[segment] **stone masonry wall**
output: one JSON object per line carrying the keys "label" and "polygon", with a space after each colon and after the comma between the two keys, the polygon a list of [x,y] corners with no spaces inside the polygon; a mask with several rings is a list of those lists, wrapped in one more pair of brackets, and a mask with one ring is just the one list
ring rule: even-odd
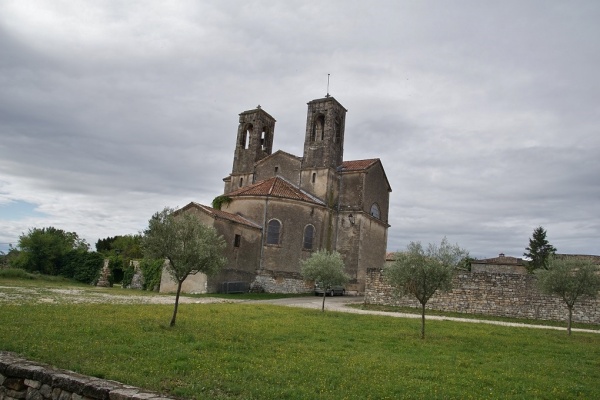
{"label": "stone masonry wall", "polygon": [[12,353],[0,351],[0,400],[166,400],[170,399],[157,393],[151,392],[116,382],[85,376],[69,371],[57,369],[50,366],[26,360]]}
{"label": "stone masonry wall", "polygon": [[[453,281],[453,289],[446,293],[437,292],[426,305],[427,309],[475,314],[482,314],[508,317],[563,321],[567,318],[568,310],[563,300],[556,296],[545,295],[539,292],[536,287],[536,277],[532,275],[497,273],[473,273],[465,271],[457,274]],[[378,268],[370,268],[367,272],[365,295],[365,303],[371,304],[420,307],[420,303],[413,297],[398,297],[382,275],[382,270]],[[593,299],[582,297],[575,305],[573,311],[573,322],[579,322],[600,324],[600,299]]]}
{"label": "stone masonry wall", "polygon": [[296,276],[296,274],[281,272],[282,273],[271,273],[267,272],[256,276],[254,280],[250,285],[251,291],[263,291],[269,293],[307,293],[313,291],[313,285],[309,284],[303,280],[300,276]]}

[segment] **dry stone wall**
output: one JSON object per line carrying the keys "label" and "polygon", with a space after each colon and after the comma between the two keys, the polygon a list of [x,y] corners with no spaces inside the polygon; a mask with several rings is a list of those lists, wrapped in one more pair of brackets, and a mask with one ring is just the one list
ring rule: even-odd
{"label": "dry stone wall", "polygon": [[22,358],[13,353],[5,352],[0,352],[0,400],[167,400],[171,399],[160,394],[115,382],[86,376],[69,371],[54,368],[50,366],[30,361]]}
{"label": "dry stone wall", "polygon": [[302,279],[302,277],[298,274],[282,272],[277,273],[269,271],[256,276],[254,280],[250,285],[250,290],[252,291],[272,293],[296,293],[298,294],[311,292],[314,286],[310,284]]}
{"label": "dry stone wall", "polygon": [[[532,275],[501,273],[474,273],[465,271],[457,274],[453,281],[453,289],[446,293],[436,293],[429,301],[425,307],[435,310],[509,317],[564,321],[567,316],[568,310],[562,299],[556,296],[545,295],[539,292],[536,287],[536,277]],[[398,297],[382,275],[382,270],[378,268],[372,268],[367,271],[365,298],[365,303],[371,304],[420,307],[420,303],[413,297],[406,296]],[[573,311],[573,321],[578,322],[600,324],[600,299],[583,298],[575,304]]]}

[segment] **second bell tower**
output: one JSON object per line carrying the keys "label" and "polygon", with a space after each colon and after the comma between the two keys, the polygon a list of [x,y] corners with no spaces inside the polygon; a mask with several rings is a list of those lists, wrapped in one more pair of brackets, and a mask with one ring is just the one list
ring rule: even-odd
{"label": "second bell tower", "polygon": [[225,188],[226,193],[254,183],[254,164],[272,153],[275,119],[259,106],[255,109],[242,112],[239,116],[239,123],[232,171]]}

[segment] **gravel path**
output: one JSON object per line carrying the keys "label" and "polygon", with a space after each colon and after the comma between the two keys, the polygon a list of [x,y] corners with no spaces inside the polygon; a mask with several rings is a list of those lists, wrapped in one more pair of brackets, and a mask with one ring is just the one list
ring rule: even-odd
{"label": "gravel path", "polygon": [[[69,289],[26,287],[0,286],[0,304],[115,304],[174,304],[175,300],[175,295],[169,295],[147,294],[141,295],[124,295],[112,294],[98,291],[94,289]],[[192,304],[215,303],[228,303],[237,302],[240,300],[233,300],[217,298],[197,298],[181,296],[179,302]]]}

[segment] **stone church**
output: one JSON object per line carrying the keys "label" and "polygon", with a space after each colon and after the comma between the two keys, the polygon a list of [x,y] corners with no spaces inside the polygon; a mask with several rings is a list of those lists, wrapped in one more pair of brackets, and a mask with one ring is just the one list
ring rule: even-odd
{"label": "stone church", "polygon": [[227,264],[218,275],[203,279],[207,292],[217,292],[228,282],[245,282],[252,287],[258,287],[268,292],[306,292],[312,288],[300,276],[300,262],[319,249],[337,251],[342,255],[350,281],[345,290],[363,293],[367,268],[383,266],[386,255],[390,186],[380,159],[343,160],[345,133],[346,110],[335,98],[329,96],[309,102],[304,140],[304,152],[301,158],[280,150],[272,152],[276,120],[259,106],[240,114],[231,174],[225,178],[221,210],[192,202],[180,211],[197,213],[203,223],[215,227],[224,238],[228,246],[226,250]]}

